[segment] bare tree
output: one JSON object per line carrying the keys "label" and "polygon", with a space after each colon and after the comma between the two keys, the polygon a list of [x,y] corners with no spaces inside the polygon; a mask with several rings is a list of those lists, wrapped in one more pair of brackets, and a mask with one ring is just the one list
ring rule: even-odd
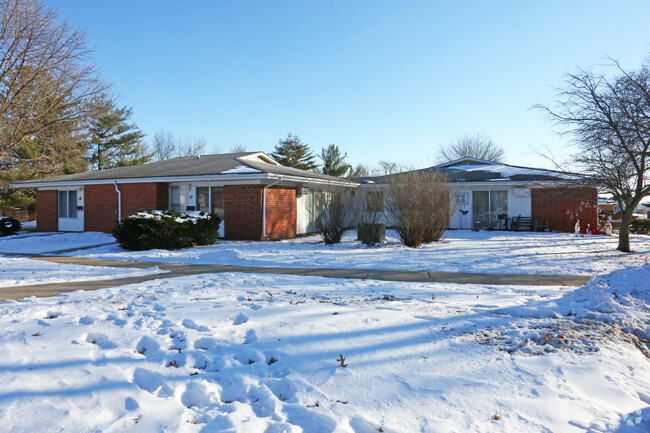
{"label": "bare tree", "polygon": [[205,150],[207,146],[207,140],[203,137],[197,136],[192,138],[188,137],[184,138],[180,143],[179,148],[179,152],[181,156],[200,156],[201,154],[205,154]]}
{"label": "bare tree", "polygon": [[159,131],[154,134],[152,143],[150,149],[154,161],[160,161],[170,159],[179,156],[179,145],[178,141],[172,132],[166,131]]}
{"label": "bare tree", "polygon": [[615,75],[608,75],[580,69],[577,73],[567,75],[563,89],[558,92],[556,106],[536,105],[563,129],[559,133],[570,135],[579,150],[573,157],[576,168],[590,175],[617,201],[622,213],[618,250],[625,252],[630,252],[629,226],[634,211],[642,200],[650,194],[650,66],[645,62],[638,71],[624,71],[617,62],[612,61],[611,67],[615,68]]}
{"label": "bare tree", "polygon": [[26,138],[40,135],[42,131],[57,123],[75,122],[86,117],[89,111],[89,99],[105,90],[109,87],[100,81],[95,67],[88,63],[89,51],[85,34],[64,21],[60,21],[55,10],[48,7],[41,0],[0,0],[0,160],[5,158],[9,150],[17,146]]}
{"label": "bare tree", "polygon": [[505,154],[503,148],[495,144],[493,140],[484,132],[480,132],[473,135],[467,134],[460,137],[454,142],[446,146],[440,147],[437,160],[441,163],[448,162],[467,157],[496,162],[504,162]]}
{"label": "bare tree", "polygon": [[314,228],[319,233],[326,244],[330,244],[339,243],[347,231],[351,229],[353,225],[355,213],[354,195],[352,189],[343,187],[331,187],[318,194],[314,195],[316,214],[318,215],[314,222]]}
{"label": "bare tree", "polygon": [[366,165],[360,163],[350,169],[350,171],[347,177],[351,178],[354,177],[367,177],[371,176],[371,169]]}
{"label": "bare tree", "polygon": [[387,191],[386,211],[390,224],[394,227],[403,243],[409,247],[419,247],[424,242],[437,242],[448,227],[450,215],[449,204],[449,186],[446,178],[442,173],[426,171],[412,171],[394,176],[390,179]]}
{"label": "bare tree", "polygon": [[379,167],[372,170],[373,175],[378,176],[382,176],[395,174],[403,170],[403,168],[398,162],[390,161],[383,160],[378,163]]}
{"label": "bare tree", "polygon": [[233,144],[230,149],[230,153],[242,153],[247,151],[247,147],[245,144],[237,143],[233,143]]}

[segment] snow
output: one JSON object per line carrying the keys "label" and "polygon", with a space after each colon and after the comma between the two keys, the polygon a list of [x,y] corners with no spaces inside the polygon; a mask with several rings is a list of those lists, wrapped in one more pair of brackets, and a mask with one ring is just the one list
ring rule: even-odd
{"label": "snow", "polygon": [[70,253],[70,255],[117,260],[130,260],[256,266],[309,267],[467,272],[575,275],[587,275],[610,272],[623,266],[645,263],[650,256],[650,237],[641,235],[631,235],[632,254],[616,251],[617,238],[600,235],[580,236],[564,233],[545,233],[490,231],[475,232],[459,230],[447,232],[441,242],[428,244],[419,249],[406,248],[400,243],[394,232],[389,230],[387,234],[388,244],[369,247],[355,240],[355,233],[348,233],[341,244],[328,246],[323,244],[318,236],[275,242],[218,241],[216,245],[175,251],[155,250],[140,252],[128,252],[115,245],[83,251]]}
{"label": "snow", "polygon": [[261,171],[247,166],[241,165],[231,169],[227,170],[220,173],[221,174],[244,174],[257,173],[261,173]]}
{"label": "snow", "polygon": [[[594,279],[584,288],[460,285],[436,283],[401,283],[271,275],[215,274],[169,279],[90,292],[75,292],[55,297],[0,303],[0,344],[3,354],[0,364],[0,424],[14,432],[52,431],[235,432],[349,432],[476,431],[561,432],[608,431],[641,432],[650,430],[650,361],[633,343],[647,332],[650,267],[625,268]],[[561,328],[567,344],[556,343]],[[549,339],[532,335],[553,334]]]}
{"label": "snow", "polygon": [[89,246],[116,242],[112,235],[104,233],[94,232],[85,232],[81,233],[30,233],[22,234],[0,238],[0,254],[5,253],[25,253],[40,254],[67,249],[72,249],[81,248]]}
{"label": "snow", "polygon": [[579,177],[566,174],[561,172],[530,168],[513,166],[502,164],[492,164],[488,165],[463,165],[448,167],[453,170],[468,171],[480,171],[498,173],[501,178],[491,180],[505,181],[510,180],[510,176],[521,175],[525,175],[550,176],[558,178],[571,179],[578,179]]}
{"label": "snow", "polygon": [[[146,269],[123,268],[61,264],[32,260],[25,258],[14,258],[0,257],[0,288],[29,285],[78,281],[114,279],[164,273],[156,266]],[[3,294],[0,290],[0,300]]]}
{"label": "snow", "polygon": [[[366,248],[349,236],[342,245],[326,246],[313,237],[283,242],[222,242],[214,246],[176,251],[125,252],[114,244],[66,254],[117,259],[245,264],[538,273],[597,273],[584,288],[393,282],[263,274],[223,273],[164,279],[94,291],[0,303],[0,430],[19,432],[47,431],[238,432],[368,433],[373,432],[646,432],[650,431],[650,265],[645,264],[650,250],[649,237],[632,235],[633,255],[616,252],[616,238],[547,233],[470,232],[450,231],[442,242],[414,250],[399,246],[392,232],[386,245]],[[143,270],[85,267],[0,256],[0,283],[10,286],[28,281],[64,281],[68,278],[107,278]],[[45,253],[114,242],[112,236],[95,233],[18,235],[0,240],[0,253]]]}

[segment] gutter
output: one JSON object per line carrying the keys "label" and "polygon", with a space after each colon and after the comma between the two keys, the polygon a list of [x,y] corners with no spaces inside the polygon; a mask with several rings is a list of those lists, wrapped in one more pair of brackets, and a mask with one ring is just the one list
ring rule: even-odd
{"label": "gutter", "polygon": [[121,192],[118,187],[117,182],[113,182],[115,189],[115,190],[118,194],[118,223],[121,222],[122,219],[121,214],[122,216],[121,203]]}
{"label": "gutter", "polygon": [[266,231],[266,196],[267,198],[266,192],[267,188],[268,188],[277,184],[278,184],[284,180],[281,176],[278,180],[270,184],[266,185],[263,189],[263,218],[262,225],[263,223],[262,235],[265,240],[267,238]]}

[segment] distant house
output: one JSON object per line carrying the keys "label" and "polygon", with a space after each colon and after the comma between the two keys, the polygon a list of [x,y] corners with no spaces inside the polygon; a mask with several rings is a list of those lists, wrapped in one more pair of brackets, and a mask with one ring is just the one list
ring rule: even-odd
{"label": "distant house", "polygon": [[[593,184],[587,184],[583,178],[556,171],[517,166],[470,158],[464,158],[417,171],[422,172],[433,171],[445,174],[450,183],[450,209],[452,213],[449,226],[453,229],[468,229],[473,227],[491,229],[509,229],[517,217],[528,218],[551,230],[570,232],[574,230],[575,222],[579,219],[583,228],[589,224],[593,227],[597,227],[597,190]],[[357,179],[367,184],[383,185],[393,179],[396,175],[390,176],[369,177]]]}
{"label": "distant house", "polygon": [[238,153],[184,157],[146,164],[48,178],[18,183],[16,187],[37,188],[37,231],[90,231],[111,232],[118,221],[140,210],[152,210],[201,211],[218,214],[223,220],[225,237],[231,239],[250,239],[254,240],[290,238],[307,233],[313,220],[310,197],[314,191],[332,185],[356,187],[359,183],[317,173],[282,166],[263,152]]}
{"label": "distant house", "polygon": [[[312,225],[316,216],[313,196],[333,185],[369,191],[390,181],[392,176],[374,177],[350,180],[282,166],[263,152],[239,153],[184,157],[153,163],[48,178],[18,183],[12,186],[37,188],[37,231],[92,231],[111,232],[119,220],[141,210],[201,211],[218,214],[224,221],[224,234],[227,239],[243,239],[254,240],[290,238],[313,231]],[[521,167],[467,158],[420,170],[444,172],[450,181],[451,229],[485,228],[490,229],[507,229],[517,217],[533,218],[548,225],[551,230],[571,232],[578,218],[584,227],[597,225],[597,194],[595,186],[586,186],[576,177],[549,170]],[[373,211],[381,212],[383,199],[371,193]]]}

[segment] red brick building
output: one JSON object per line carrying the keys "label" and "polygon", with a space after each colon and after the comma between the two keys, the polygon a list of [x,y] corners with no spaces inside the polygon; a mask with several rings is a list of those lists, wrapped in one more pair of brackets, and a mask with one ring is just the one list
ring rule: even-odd
{"label": "red brick building", "polygon": [[[142,210],[202,211],[217,214],[222,218],[225,238],[254,240],[291,238],[311,231],[314,217],[313,196],[329,186],[335,185],[357,188],[362,192],[386,184],[391,176],[367,178],[354,181],[282,166],[263,152],[242,153],[184,157],[148,164],[48,178],[20,183],[14,186],[37,188],[37,230],[42,231],[93,231],[110,232],[121,219]],[[554,231],[572,232],[578,219],[583,227],[597,227],[597,189],[593,186],[586,186],[582,178],[554,171],[514,166],[469,158],[424,169],[445,173],[450,183],[450,229],[510,229],[514,220],[529,219],[528,229],[542,228]]]}
{"label": "red brick building", "polygon": [[310,210],[312,194],[331,185],[358,186],[357,182],[282,166],[263,152],[241,153],[185,157],[137,166],[124,167],[55,177],[20,183],[15,186],[37,188],[37,230],[42,231],[91,231],[110,232],[121,219],[143,210],[201,211],[218,214],[223,220],[224,236],[229,239],[247,239],[254,240],[291,238],[309,231],[312,217]]}

